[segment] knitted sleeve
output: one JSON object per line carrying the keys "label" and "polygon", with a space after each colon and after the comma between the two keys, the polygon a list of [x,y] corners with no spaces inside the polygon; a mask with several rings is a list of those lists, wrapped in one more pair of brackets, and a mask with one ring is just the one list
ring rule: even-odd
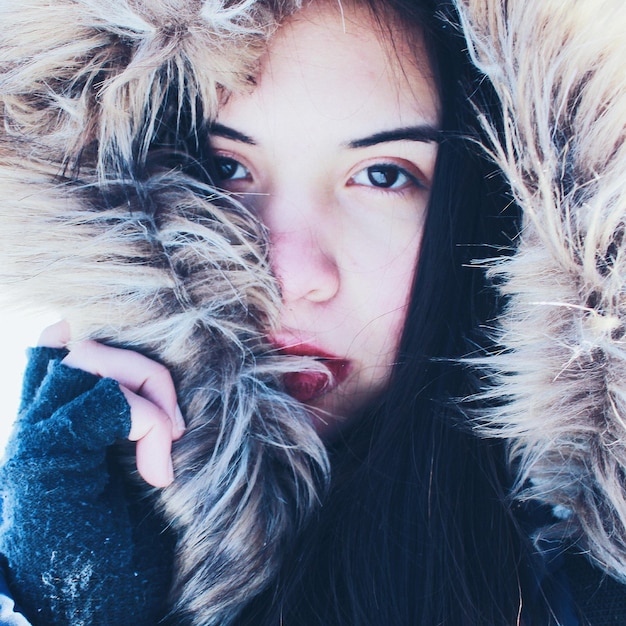
{"label": "knitted sleeve", "polygon": [[172,546],[146,496],[139,497],[115,458],[113,444],[126,438],[130,430],[130,410],[117,382],[65,366],[60,362],[66,352],[47,348],[32,349],[25,376],[20,412],[0,470],[3,523],[0,532],[0,551],[8,560],[9,584],[17,602],[34,625],[156,625],[164,611],[164,601],[167,596]]}

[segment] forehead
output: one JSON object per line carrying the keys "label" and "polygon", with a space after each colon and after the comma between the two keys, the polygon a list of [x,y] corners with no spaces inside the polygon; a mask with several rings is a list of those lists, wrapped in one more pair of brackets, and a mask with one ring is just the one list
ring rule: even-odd
{"label": "forehead", "polygon": [[230,98],[226,107],[232,111],[237,105],[256,102],[258,106],[296,110],[302,122],[308,113],[338,119],[359,116],[419,117],[423,121],[436,126],[439,114],[439,100],[429,61],[421,37],[412,37],[410,47],[403,32],[379,25],[366,8],[351,5],[343,6],[326,1],[309,4],[283,23],[271,40],[256,77],[255,86],[251,93]]}

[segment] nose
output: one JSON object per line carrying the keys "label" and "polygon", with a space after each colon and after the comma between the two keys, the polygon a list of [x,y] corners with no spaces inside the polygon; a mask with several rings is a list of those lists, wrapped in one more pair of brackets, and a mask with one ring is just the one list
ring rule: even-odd
{"label": "nose", "polygon": [[269,231],[270,245],[270,264],[280,284],[284,304],[289,305],[301,300],[313,303],[322,303],[331,300],[339,290],[340,276],[336,249],[337,237],[330,213],[323,204],[312,199],[306,200],[299,194],[301,198],[269,197],[263,211],[263,219]]}

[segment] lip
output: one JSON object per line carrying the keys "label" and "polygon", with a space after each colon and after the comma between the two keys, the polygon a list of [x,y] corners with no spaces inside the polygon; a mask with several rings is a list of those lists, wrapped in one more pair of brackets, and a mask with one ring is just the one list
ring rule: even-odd
{"label": "lip", "polygon": [[310,403],[341,385],[349,375],[352,368],[350,360],[338,357],[309,344],[299,344],[286,346],[278,346],[278,353],[295,356],[311,357],[324,364],[331,376],[323,372],[310,371],[290,372],[283,376],[283,383],[288,394],[302,403]]}

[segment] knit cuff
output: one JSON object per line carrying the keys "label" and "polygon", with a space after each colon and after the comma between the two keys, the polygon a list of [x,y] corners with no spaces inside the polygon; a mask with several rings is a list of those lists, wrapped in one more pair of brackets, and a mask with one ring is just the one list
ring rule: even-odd
{"label": "knit cuff", "polygon": [[[25,388],[25,405],[17,419],[5,453],[5,464],[0,472],[0,476],[17,490],[36,490],[57,492],[62,477],[66,480],[65,487],[75,489],[74,497],[91,498],[99,493],[107,479],[105,458],[109,447],[117,441],[127,439],[131,426],[130,407],[117,382],[109,378],[100,378],[90,373],[63,365],[58,359],[59,351],[52,352],[48,349],[35,349],[27,369]],[[85,481],[85,476],[90,476],[91,480]]]}
{"label": "knit cuff", "polygon": [[61,361],[70,351],[60,348],[35,347],[27,349],[27,355],[28,359],[25,371],[23,377],[23,382],[19,412],[20,413],[27,409],[30,404],[33,400],[48,370],[49,365],[51,361]]}

